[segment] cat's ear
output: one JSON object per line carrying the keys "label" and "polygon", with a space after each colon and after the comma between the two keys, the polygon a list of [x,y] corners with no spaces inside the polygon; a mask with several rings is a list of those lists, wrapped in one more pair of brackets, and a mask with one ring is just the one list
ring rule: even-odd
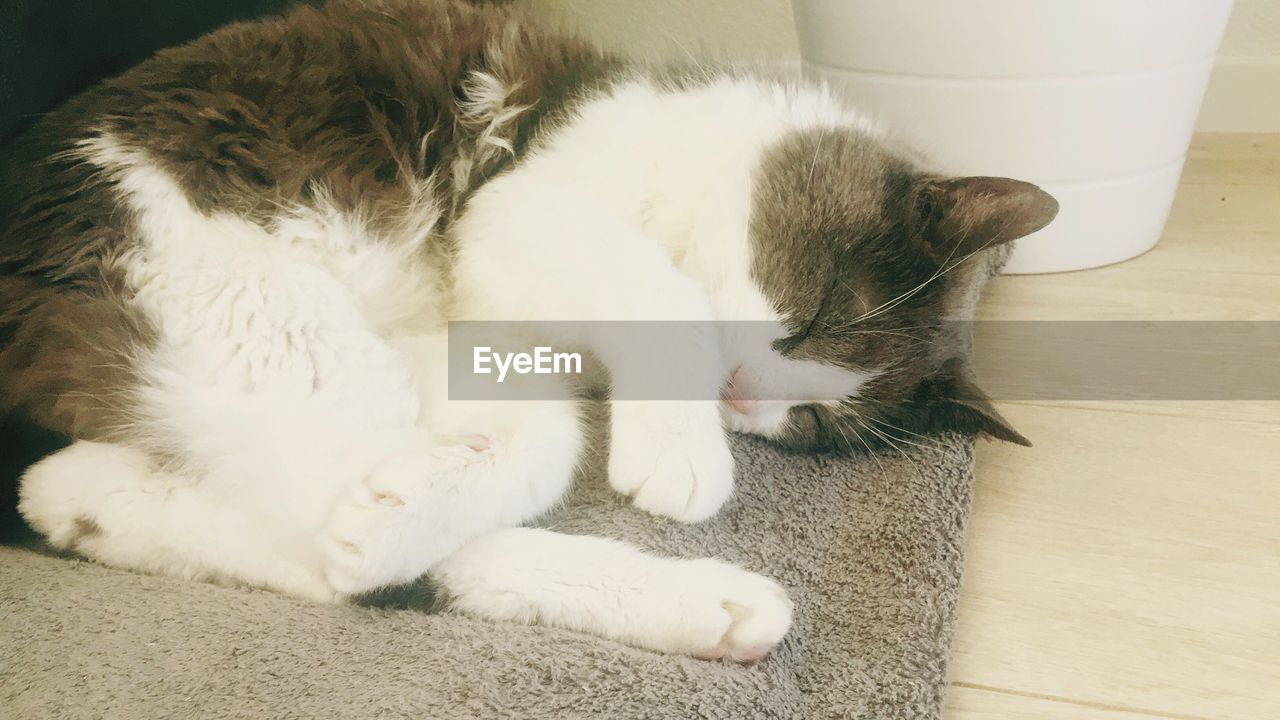
{"label": "cat's ear", "polygon": [[931,409],[930,418],[935,430],[946,430],[970,433],[982,433],[997,439],[1029,447],[1033,444],[1014,428],[995,408],[989,396],[980,388],[967,364],[957,359],[948,363],[941,376],[935,379],[934,405]]}
{"label": "cat's ear", "polygon": [[1058,213],[1059,205],[1055,198],[1034,184],[1008,178],[975,176],[944,179],[930,178],[923,181],[919,198],[920,211],[924,219],[923,237],[931,254],[941,263],[949,259],[958,260],[974,252],[1026,236],[1048,225]]}
{"label": "cat's ear", "polygon": [[967,418],[968,422],[973,424],[976,430],[998,439],[1028,447],[1032,446],[1031,441],[1021,434],[996,410],[989,396],[970,378],[964,378],[958,381],[959,389],[948,401],[951,407],[951,411]]}

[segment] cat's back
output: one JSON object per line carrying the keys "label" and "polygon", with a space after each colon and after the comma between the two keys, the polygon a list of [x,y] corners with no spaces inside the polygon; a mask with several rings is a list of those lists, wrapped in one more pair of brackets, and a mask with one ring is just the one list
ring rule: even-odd
{"label": "cat's back", "polygon": [[[606,73],[611,63],[583,45],[544,32],[528,13],[504,3],[452,0],[330,0],[321,7],[301,6],[283,16],[228,26],[187,44],[162,51],[144,63],[85,92],[40,120],[0,156],[0,232],[11,249],[15,234],[29,238],[48,234],[32,226],[32,208],[57,205],[68,200],[67,188],[92,186],[93,155],[141,154],[173,177],[200,211],[228,209],[261,220],[277,214],[282,206],[309,202],[314,189],[324,188],[330,201],[376,213],[380,206],[402,206],[413,184],[429,178],[453,209],[469,192],[508,163],[530,139],[541,114],[592,77]],[[22,224],[20,234],[6,231]]]}
{"label": "cat's back", "polygon": [[335,0],[319,8],[303,6],[282,17],[231,25],[188,44],[163,51],[129,71],[92,88],[41,120],[6,152],[4,216],[56,201],[33,196],[65,194],[66,176],[89,172],[81,165],[93,151],[142,154],[183,185],[187,195],[202,211],[233,207],[242,214],[271,214],[283,203],[305,200],[312,187],[327,186],[339,200],[370,202],[401,189],[409,177],[425,177],[456,154],[457,91],[469,72],[487,65],[485,56],[518,21],[503,7],[448,0]]}

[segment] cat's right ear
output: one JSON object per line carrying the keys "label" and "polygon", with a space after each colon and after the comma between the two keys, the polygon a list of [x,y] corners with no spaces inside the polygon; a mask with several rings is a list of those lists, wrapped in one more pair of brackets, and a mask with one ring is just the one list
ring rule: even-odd
{"label": "cat's right ear", "polygon": [[944,179],[930,178],[922,181],[917,203],[924,222],[922,237],[935,260],[941,263],[951,259],[958,260],[972,253],[1026,236],[1048,225],[1057,215],[1059,204],[1055,198],[1034,184],[1008,178],[976,176]]}

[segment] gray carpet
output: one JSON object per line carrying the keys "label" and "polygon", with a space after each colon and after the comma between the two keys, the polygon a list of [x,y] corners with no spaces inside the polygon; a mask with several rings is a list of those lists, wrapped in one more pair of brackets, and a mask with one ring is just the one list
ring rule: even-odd
{"label": "gray carpet", "polygon": [[569,504],[549,523],[562,531],[605,533],[676,555],[713,554],[771,575],[787,586],[796,604],[795,628],[777,652],[752,668],[653,654],[566,631],[479,622],[456,616],[363,607],[320,606],[280,595],[145,576],[15,548],[0,548],[0,718],[551,718],[933,718],[940,712],[960,578],[972,469],[972,441],[953,437],[907,458],[889,455],[860,459],[790,456],[748,439],[734,443],[740,466],[739,492],[717,519],[694,528],[656,519],[629,508],[598,476],[581,479]]}

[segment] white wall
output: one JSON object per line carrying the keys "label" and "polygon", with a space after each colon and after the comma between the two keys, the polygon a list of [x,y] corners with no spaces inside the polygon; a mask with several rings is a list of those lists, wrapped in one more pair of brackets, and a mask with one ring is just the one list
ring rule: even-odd
{"label": "white wall", "polygon": [[749,57],[771,59],[798,57],[790,0],[532,0],[532,4],[545,16],[559,19],[570,29],[583,34],[609,49],[648,59],[679,58],[689,54],[704,57]]}
{"label": "white wall", "polygon": [[[798,55],[789,0],[531,0],[543,14],[558,19],[567,28],[592,38],[606,48],[647,59],[676,58],[686,56],[751,58],[795,61]],[[1200,129],[1223,131],[1280,131],[1280,0],[1237,0],[1200,120]]]}
{"label": "white wall", "polygon": [[1280,132],[1280,0],[1236,0],[1235,5],[1201,115],[1199,125],[1204,130]]}
{"label": "white wall", "polygon": [[1232,18],[1225,37],[1220,55],[1224,57],[1237,58],[1254,58],[1269,57],[1274,60],[1280,58],[1280,0],[1236,0]]}

